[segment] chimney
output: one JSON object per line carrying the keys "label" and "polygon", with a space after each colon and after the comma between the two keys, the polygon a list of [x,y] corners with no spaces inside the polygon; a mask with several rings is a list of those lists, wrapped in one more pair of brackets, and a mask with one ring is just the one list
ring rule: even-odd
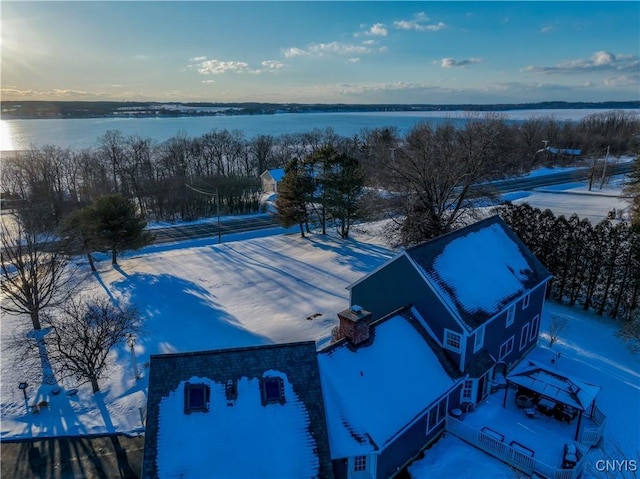
{"label": "chimney", "polygon": [[357,346],[367,341],[370,336],[369,326],[371,321],[372,313],[365,310],[360,306],[356,305],[352,305],[349,309],[343,311],[337,314],[340,322],[339,326],[342,337],[346,337],[350,341],[352,345]]}

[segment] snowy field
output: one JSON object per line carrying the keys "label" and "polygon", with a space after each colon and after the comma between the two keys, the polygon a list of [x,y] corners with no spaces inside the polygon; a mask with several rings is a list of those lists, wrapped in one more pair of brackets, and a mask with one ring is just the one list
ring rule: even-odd
{"label": "snowy field", "polygon": [[[80,385],[69,380],[57,385],[63,393],[52,396],[53,385],[42,385],[40,371],[27,371],[14,361],[9,347],[10,338],[21,333],[28,324],[8,315],[2,318],[1,382],[0,387],[1,439],[7,439],[116,432],[140,433],[147,389],[146,368],[151,354],[276,343],[314,339],[320,348],[329,342],[331,329],[337,324],[336,313],[349,306],[347,286],[398,253],[382,241],[378,225],[364,225],[354,231],[353,239],[345,241],[329,236],[311,235],[304,240],[292,230],[277,229],[223,238],[223,245],[211,239],[151,246],[122,258],[119,267],[112,268],[108,254],[98,258],[98,272],[88,278],[85,295],[107,295],[117,302],[133,302],[144,316],[144,331],[136,341],[135,350],[142,379],[134,380],[130,353],[125,343],[113,351],[110,377],[101,381],[102,391],[94,396],[89,385]],[[552,351],[561,353],[559,369],[604,387],[597,404],[608,417],[605,446],[609,452],[618,445],[625,455],[616,459],[640,459],[640,357],[629,352],[616,335],[617,324],[593,314],[550,303],[543,318],[539,347],[530,356],[544,362],[551,353],[544,340],[551,313],[569,317],[569,326]],[[412,477],[517,477],[514,470],[448,435],[426,452],[424,459],[411,466]],[[517,200],[567,216],[574,212],[600,221],[612,207],[625,207],[618,182],[589,194],[584,184],[568,185],[562,190],[530,192]],[[48,401],[49,405],[37,414],[28,413],[19,382],[28,381],[28,405]],[[600,477],[594,465],[602,450],[591,452],[585,471],[585,477]]]}

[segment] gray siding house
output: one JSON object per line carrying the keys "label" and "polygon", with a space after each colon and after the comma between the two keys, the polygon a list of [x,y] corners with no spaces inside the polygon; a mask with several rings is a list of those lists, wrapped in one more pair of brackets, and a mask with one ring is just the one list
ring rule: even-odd
{"label": "gray siding house", "polygon": [[474,405],[488,395],[496,365],[505,372],[536,345],[545,298],[546,285],[551,276],[549,272],[499,217],[494,216],[420,245],[408,249],[350,286],[350,303],[359,305],[373,312],[374,320],[408,304],[412,305],[428,332],[439,347],[443,349],[466,379],[460,393],[462,403]]}
{"label": "gray siding house", "polygon": [[372,322],[372,314],[355,306],[338,314],[343,338],[318,352],[330,445],[335,477],[349,479],[385,479],[394,476],[423,449],[442,434],[448,412],[459,406],[460,390],[464,377],[426,331],[414,308],[406,307]]}

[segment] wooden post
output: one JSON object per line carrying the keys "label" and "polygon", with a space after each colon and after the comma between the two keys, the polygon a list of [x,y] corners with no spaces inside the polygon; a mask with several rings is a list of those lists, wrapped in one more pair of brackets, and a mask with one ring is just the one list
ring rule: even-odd
{"label": "wooden post", "polygon": [[578,441],[578,437],[580,428],[583,411],[580,411],[578,419],[576,431],[574,440],[577,441]]}
{"label": "wooden post", "polygon": [[506,378],[505,376],[506,383],[504,399],[503,400],[503,408],[507,407],[506,406],[507,395],[509,386],[509,382]]}

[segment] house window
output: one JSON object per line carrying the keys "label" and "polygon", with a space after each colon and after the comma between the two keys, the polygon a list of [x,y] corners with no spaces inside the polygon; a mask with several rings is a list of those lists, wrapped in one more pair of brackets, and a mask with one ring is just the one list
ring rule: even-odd
{"label": "house window", "polygon": [[472,402],[473,382],[473,380],[465,380],[462,388],[461,395],[461,402]]}
{"label": "house window", "polygon": [[461,352],[461,335],[450,330],[445,329],[445,339],[444,344],[445,348],[449,349],[456,352]]}
{"label": "house window", "polygon": [[444,398],[437,404],[432,407],[429,412],[427,416],[427,435],[433,431],[445,418],[446,414],[447,398]]}
{"label": "house window", "polygon": [[506,342],[501,345],[499,355],[499,360],[503,360],[506,356],[512,352],[514,344],[514,340],[515,336],[511,336]]}
{"label": "house window", "polygon": [[477,330],[475,334],[474,349],[474,353],[475,353],[482,348],[484,342],[485,328],[483,325],[482,327]]}
{"label": "house window", "polygon": [[521,331],[520,348],[521,351],[527,344],[529,340],[529,323],[526,323],[523,327]]}
{"label": "house window", "polygon": [[184,411],[187,415],[193,412],[207,412],[209,408],[210,389],[208,385],[202,384],[193,384],[187,383],[185,386],[185,402]]}
{"label": "house window", "polygon": [[283,380],[278,377],[266,377],[261,380],[261,396],[263,405],[274,403],[278,403],[283,404],[285,401]]}
{"label": "house window", "polygon": [[532,340],[537,336],[538,332],[539,324],[539,320],[540,316],[536,315],[533,319],[531,323],[530,341],[531,340]]}
{"label": "house window", "polygon": [[505,327],[509,327],[514,322],[515,318],[515,307],[513,304],[512,306],[508,308],[507,312],[506,325]]}
{"label": "house window", "polygon": [[367,467],[367,456],[355,456],[354,459],[354,463],[353,470],[357,472],[360,471],[366,471]]}
{"label": "house window", "polygon": [[526,294],[528,295],[524,296],[522,304],[522,308],[523,310],[527,308],[529,306],[530,300],[530,294]]}

